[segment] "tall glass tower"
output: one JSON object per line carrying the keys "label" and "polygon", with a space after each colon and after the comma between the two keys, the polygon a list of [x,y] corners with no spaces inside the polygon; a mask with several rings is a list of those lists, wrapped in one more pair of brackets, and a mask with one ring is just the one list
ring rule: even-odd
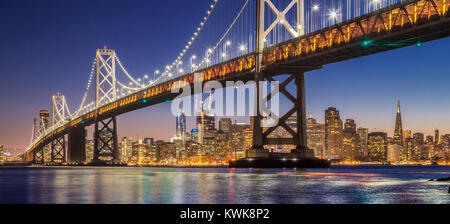
{"label": "tall glass tower", "polygon": [[184,114],[182,113],[178,115],[176,119],[176,136],[181,138],[184,139],[186,134],[186,118]]}
{"label": "tall glass tower", "polygon": [[393,139],[394,143],[395,144],[403,146],[403,133],[402,122],[400,106],[400,99],[398,102],[397,108],[396,121],[395,126],[394,135]]}

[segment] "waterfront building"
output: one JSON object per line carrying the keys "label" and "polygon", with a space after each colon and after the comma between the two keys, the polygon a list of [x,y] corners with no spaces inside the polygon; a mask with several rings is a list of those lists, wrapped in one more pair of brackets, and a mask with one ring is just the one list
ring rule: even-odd
{"label": "waterfront building", "polygon": [[405,130],[403,136],[404,139],[407,139],[412,137],[412,131],[410,130]]}
{"label": "waterfront building", "polygon": [[199,130],[197,129],[192,129],[191,131],[190,138],[191,136],[191,141],[196,142],[198,143],[199,141]]}
{"label": "waterfront building", "polygon": [[152,138],[144,138],[144,143],[148,145],[146,146],[150,146],[154,144],[154,139]]}
{"label": "waterfront building", "polygon": [[360,149],[362,158],[363,157],[367,157],[368,155],[368,136],[369,130],[366,128],[358,128],[358,133],[360,144]]}
{"label": "waterfront building", "polygon": [[[245,155],[246,146],[245,141],[245,133],[246,129],[250,131],[250,125],[248,125],[244,123],[236,123],[231,126],[230,131],[231,148],[233,155],[233,159],[238,159],[244,157]],[[247,142],[247,144],[251,144],[249,143]]]}
{"label": "waterfront building", "polygon": [[321,158],[325,158],[325,124],[323,124],[317,123],[316,119],[310,117],[310,118],[307,119],[307,144],[308,148],[314,150],[315,156]]}
{"label": "waterfront building", "polygon": [[147,157],[147,144],[142,141],[143,140],[138,140],[138,142],[133,143],[132,146],[132,164],[139,165],[145,165],[148,160],[146,157]]}
{"label": "waterfront building", "polygon": [[132,139],[127,137],[123,137],[123,138],[120,144],[120,154],[121,158],[120,158],[122,162],[128,162],[129,160],[132,156]]}
{"label": "waterfront building", "polygon": [[176,137],[183,140],[184,143],[186,140],[186,118],[184,114],[182,113],[176,117]]}
{"label": "waterfront building", "polygon": [[[201,114],[200,112],[200,116],[197,116],[197,121],[198,137],[198,141],[200,144],[204,144],[205,138],[212,138],[214,137],[215,127],[215,116],[206,114],[206,112],[202,109]],[[203,102],[202,104],[202,108],[203,108]]]}
{"label": "waterfront building", "polygon": [[440,144],[440,134],[438,129],[436,129],[435,132],[435,139],[434,137],[435,143],[436,145]]}
{"label": "waterfront building", "polygon": [[221,118],[219,121],[219,130],[223,132],[223,133],[227,133],[227,134],[229,133],[231,128],[232,122],[230,118]]}
{"label": "waterfront building", "polygon": [[401,157],[401,150],[403,147],[399,145],[395,144],[389,144],[388,146],[388,150],[387,161],[393,163],[400,161]]}
{"label": "waterfront building", "polygon": [[329,107],[325,112],[325,158],[332,159],[341,159],[342,157],[343,130],[343,124],[340,118],[339,111],[333,107]]}
{"label": "waterfront building", "polygon": [[345,125],[343,132],[343,148],[342,155],[340,155],[341,158],[348,161],[354,161],[359,160],[361,159],[360,146],[359,137],[357,134],[356,129],[356,125],[353,119],[347,119]]}
{"label": "waterfront building", "polygon": [[383,132],[373,132],[368,134],[368,155],[369,161],[376,162],[383,162],[387,161],[387,152],[388,148],[387,143],[387,134]]}
{"label": "waterfront building", "polygon": [[86,144],[86,162],[88,163],[93,162],[94,154],[94,140],[87,140],[85,144]]}
{"label": "waterfront building", "polygon": [[424,143],[424,134],[422,133],[414,133],[413,136],[414,140],[415,139],[419,145],[423,145]]}
{"label": "waterfront building", "polygon": [[8,159],[6,159],[6,154],[4,150],[4,146],[2,145],[0,145],[0,162],[4,162]]}

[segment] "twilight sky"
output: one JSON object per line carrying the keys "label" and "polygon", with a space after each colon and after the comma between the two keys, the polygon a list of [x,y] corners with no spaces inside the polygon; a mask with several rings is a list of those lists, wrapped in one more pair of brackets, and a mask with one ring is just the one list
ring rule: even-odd
{"label": "twilight sky", "polygon": [[[51,105],[51,94],[58,92],[64,93],[72,110],[81,102],[96,49],[105,45],[116,50],[122,61],[131,72],[140,76],[151,74],[173,60],[182,48],[209,6],[210,1],[191,1],[97,0],[93,1],[81,0],[2,0],[0,6],[0,142],[7,147],[24,148],[30,143],[32,122],[40,109],[49,109]],[[353,118],[359,126],[368,128],[372,131],[386,131],[389,135],[393,133],[397,99],[401,99],[404,128],[431,135],[436,127],[443,133],[450,133],[450,92],[447,87],[450,82],[450,38],[425,43],[420,47],[414,46],[329,65],[320,70],[309,72],[306,77],[307,111],[311,111],[312,116],[323,122],[324,110],[329,106],[337,107],[341,111],[342,119]],[[170,112],[170,105],[162,104],[123,115],[119,119],[119,136],[152,137],[158,139],[169,139],[175,131],[175,119]],[[188,125],[193,123],[193,119],[189,118]]]}

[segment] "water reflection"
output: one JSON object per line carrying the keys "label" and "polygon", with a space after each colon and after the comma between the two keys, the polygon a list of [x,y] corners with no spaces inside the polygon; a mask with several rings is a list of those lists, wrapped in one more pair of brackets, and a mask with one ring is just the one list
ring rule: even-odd
{"label": "water reflection", "polygon": [[297,203],[301,204],[312,203],[444,203],[450,203],[450,198],[448,194],[448,183],[427,181],[428,179],[446,177],[450,176],[450,167],[372,167],[335,167],[331,169],[317,169],[313,170],[295,169],[274,169],[270,170],[252,169],[224,169],[162,168],[0,168],[0,203],[56,203],[60,204],[73,203],[141,203],[145,204],[160,203],[210,203]]}

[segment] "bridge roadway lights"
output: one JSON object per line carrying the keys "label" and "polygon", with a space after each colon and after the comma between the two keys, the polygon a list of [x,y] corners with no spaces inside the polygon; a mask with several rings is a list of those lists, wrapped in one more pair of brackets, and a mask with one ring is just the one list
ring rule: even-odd
{"label": "bridge roadway lights", "polygon": [[85,127],[81,126],[77,127],[72,127],[69,129],[68,140],[68,160],[69,164],[75,164],[80,165],[86,162],[86,132]]}
{"label": "bridge roadway lights", "polygon": [[91,165],[105,165],[118,164],[119,162],[118,144],[117,129],[117,125],[116,116],[103,120],[95,121],[94,141],[94,164]]}

